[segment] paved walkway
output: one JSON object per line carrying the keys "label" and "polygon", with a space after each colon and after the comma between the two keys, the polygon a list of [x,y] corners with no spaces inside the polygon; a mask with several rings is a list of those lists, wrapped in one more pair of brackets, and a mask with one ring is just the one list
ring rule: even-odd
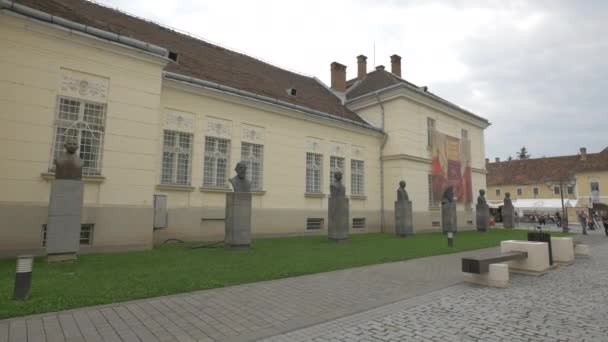
{"label": "paved walkway", "polygon": [[[163,297],[18,318],[0,321],[0,342],[17,341],[250,341],[276,336],[273,341],[292,341],[294,334],[280,335],[300,329],[326,329],[321,324],[351,317],[355,314],[378,308],[380,316],[389,312],[382,306],[417,297],[422,300],[442,297],[443,292],[435,292],[442,289],[448,293],[455,293],[454,286],[461,283],[460,260],[464,255],[476,255],[495,252],[497,248],[406,261],[251,284]],[[474,289],[473,297],[485,298],[492,290]],[[424,324],[425,329],[444,323],[442,319],[430,319]],[[475,307],[469,307],[465,314],[483,317],[475,313]],[[308,331],[301,336],[313,338]],[[395,303],[388,308],[402,308]],[[364,318],[371,314],[366,313],[355,320]],[[348,321],[347,326],[358,321]]]}

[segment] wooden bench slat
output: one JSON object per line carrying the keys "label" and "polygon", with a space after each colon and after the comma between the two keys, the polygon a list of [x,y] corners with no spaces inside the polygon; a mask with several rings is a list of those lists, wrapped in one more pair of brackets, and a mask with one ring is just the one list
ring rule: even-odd
{"label": "wooden bench slat", "polygon": [[502,253],[498,255],[494,256],[486,257],[478,257],[462,258],[462,270],[463,272],[480,274],[489,272],[489,264],[497,263],[514,260],[519,260],[527,258],[527,252],[512,252],[508,253]]}

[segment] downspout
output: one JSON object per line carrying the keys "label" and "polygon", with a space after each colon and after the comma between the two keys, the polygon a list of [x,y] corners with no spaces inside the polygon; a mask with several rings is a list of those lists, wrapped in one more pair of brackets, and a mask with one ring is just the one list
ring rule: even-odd
{"label": "downspout", "polygon": [[379,104],[381,109],[381,127],[383,134],[383,138],[382,143],[380,149],[380,181],[381,185],[380,192],[381,197],[380,201],[381,205],[381,232],[385,232],[385,202],[384,179],[384,150],[388,137],[388,135],[385,130],[385,110],[383,105],[377,92],[373,92]]}

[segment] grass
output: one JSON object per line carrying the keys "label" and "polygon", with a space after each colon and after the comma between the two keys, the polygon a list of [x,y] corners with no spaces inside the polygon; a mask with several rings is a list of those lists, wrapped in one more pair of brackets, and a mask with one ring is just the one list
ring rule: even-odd
{"label": "grass", "polygon": [[296,237],[255,240],[252,250],[242,252],[228,251],[221,248],[191,249],[185,244],[173,244],[147,251],[111,254],[82,255],[76,263],[50,265],[42,258],[38,258],[34,265],[32,294],[27,302],[12,301],[15,267],[15,260],[0,260],[0,319],[31,314],[173,294],[336,270],[348,268],[497,246],[501,240],[514,239],[526,240],[526,230],[492,230],[487,233],[461,232],[456,235],[454,248],[447,247],[446,237],[439,233],[419,234],[411,238],[401,239],[389,234],[369,234],[353,235],[348,243],[340,244],[330,243],[325,236]]}

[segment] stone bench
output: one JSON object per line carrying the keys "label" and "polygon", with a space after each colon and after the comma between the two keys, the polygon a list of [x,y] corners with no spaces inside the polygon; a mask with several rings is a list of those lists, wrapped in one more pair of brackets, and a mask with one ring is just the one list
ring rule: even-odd
{"label": "stone bench", "polygon": [[551,241],[553,257],[554,262],[564,265],[569,265],[573,263],[574,259],[575,251],[573,239],[569,237],[551,237]]}
{"label": "stone bench", "polygon": [[527,252],[515,252],[513,253],[502,253],[494,256],[484,257],[478,257],[462,258],[462,270],[465,282],[492,287],[504,288],[509,286],[509,265],[500,263],[512,260],[519,260],[527,258]]}
{"label": "stone bench", "polygon": [[574,253],[576,256],[580,256],[589,257],[591,254],[591,247],[588,245],[579,243],[575,243],[574,246]]}
{"label": "stone bench", "polygon": [[501,242],[501,253],[523,252],[527,252],[527,258],[515,260],[507,261],[511,272],[533,275],[540,275],[545,273],[550,267],[549,260],[549,256],[548,243],[544,242],[521,241],[515,240],[507,240]]}

